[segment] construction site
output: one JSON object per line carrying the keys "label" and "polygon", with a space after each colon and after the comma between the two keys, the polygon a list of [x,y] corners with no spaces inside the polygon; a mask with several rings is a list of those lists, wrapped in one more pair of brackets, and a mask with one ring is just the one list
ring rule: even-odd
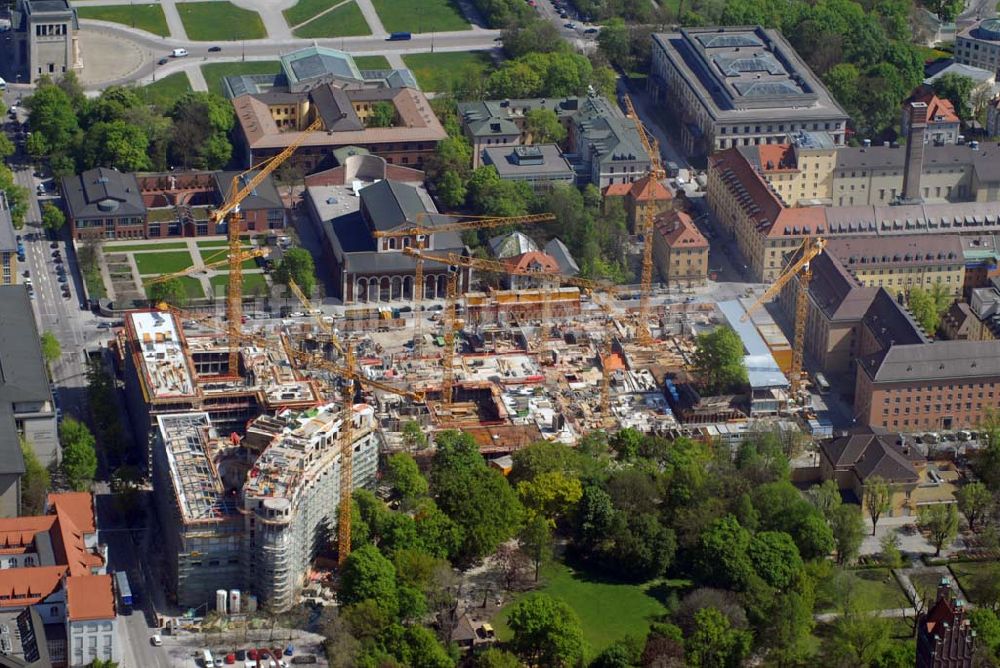
{"label": "construction site", "polygon": [[[431,233],[544,221],[546,217],[418,221],[376,233],[400,239],[398,246],[417,263],[414,285],[421,286],[426,262],[449,272],[444,298],[427,305],[418,289],[406,311],[349,306],[335,317],[316,307],[293,282],[289,286],[308,317],[260,320],[244,317],[239,266],[246,258],[236,225],[230,225],[229,285],[224,314],[186,311],[168,304],[128,313],[113,345],[124,382],[133,429],[145,445],[167,547],[168,579],[175,603],[184,606],[205,605],[219,588],[243,590],[248,605],[265,604],[276,611],[291,608],[311,584],[326,582],[350,552],[351,490],[375,485],[379,455],[408,450],[421,459],[433,448],[419,449],[403,433],[416,423],[432,445],[434,432],[457,429],[474,437],[485,457],[499,461],[519,449],[542,440],[573,446],[590,432],[631,427],[643,432],[718,439],[744,434],[759,421],[781,419],[784,426],[807,425],[800,403],[802,360],[761,306],[803,267],[795,266],[761,298],[714,303],[695,299],[661,299],[652,293],[652,209],[642,223],[645,242],[638,307],[623,307],[614,285],[423,248]],[[724,324],[733,327],[743,343],[749,383],[740,393],[702,397],[692,371],[696,335]],[[221,218],[237,210],[241,195],[281,164],[280,155],[241,187],[235,181],[230,201],[211,213]],[[527,278],[518,289],[479,289],[479,273]]]}

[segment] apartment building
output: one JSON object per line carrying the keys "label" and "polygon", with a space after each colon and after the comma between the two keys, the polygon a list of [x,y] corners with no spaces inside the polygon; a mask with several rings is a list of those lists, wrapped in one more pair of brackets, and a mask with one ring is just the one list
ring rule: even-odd
{"label": "apartment building", "polygon": [[688,288],[704,285],[707,280],[708,268],[709,244],[688,215],[682,211],[673,211],[659,215],[654,221],[653,252],[654,261],[661,278],[668,286],[675,288]]}
{"label": "apartment building", "polygon": [[858,362],[854,409],[856,418],[863,424],[902,432],[957,429],[975,427],[994,411],[1000,396],[1000,359],[997,342],[965,340],[911,345],[894,345],[883,351],[861,357]]}
{"label": "apartment building", "polygon": [[601,188],[614,184],[624,184],[636,181],[648,172],[649,161],[633,121],[627,118],[617,104],[597,95],[549,100],[543,99],[499,100],[461,103],[457,106],[463,129],[473,146],[473,166],[483,165],[484,151],[490,147],[531,144],[533,139],[526,127],[526,117],[531,110],[550,109],[568,130],[563,155],[574,168],[577,184],[591,183]]}
{"label": "apartment building", "polygon": [[757,26],[729,26],[725,27],[682,28],[676,32],[653,35],[650,93],[657,102],[675,108],[684,150],[690,155],[706,155],[725,148],[776,143],[781,143],[788,134],[801,130],[829,132],[834,144],[843,145],[848,116],[818,79],[779,32]]}
{"label": "apartment building", "polygon": [[49,494],[46,515],[0,519],[0,534],[4,542],[4,554],[0,562],[0,615],[32,611],[31,619],[19,618],[17,624],[19,629],[30,624],[33,631],[41,631],[40,637],[15,636],[6,626],[0,633],[10,644],[16,638],[26,665],[44,653],[50,657],[50,666],[82,667],[90,665],[94,660],[121,661],[121,649],[112,579],[106,570],[108,559],[106,546],[99,544],[93,496],[89,493],[70,492]]}
{"label": "apartment building", "polygon": [[914,94],[904,102],[904,107],[901,116],[901,136],[908,136],[910,132],[909,117],[906,108],[910,102],[921,102],[927,105],[927,127],[924,137],[924,143],[931,143],[938,145],[958,143],[961,127],[961,122],[950,100],[939,98],[934,92],[932,87],[927,85],[921,85]]}
{"label": "apartment building", "polygon": [[997,71],[1000,66],[1000,19],[994,18],[987,18],[966,28],[956,35],[954,53],[955,61],[960,64],[968,65],[990,71]]}
{"label": "apartment building", "polygon": [[[211,603],[217,589],[239,589],[276,610],[287,610],[295,603],[313,560],[320,552],[332,549],[325,537],[334,536],[339,497],[341,413],[337,405],[327,404],[305,411],[284,411],[256,418],[247,426],[245,439],[235,438],[217,429],[206,412],[158,415],[154,463],[154,488],[166,545],[170,591],[177,603],[188,607]],[[353,487],[357,488],[374,484],[378,449],[374,429],[374,412],[369,406],[354,406]]]}

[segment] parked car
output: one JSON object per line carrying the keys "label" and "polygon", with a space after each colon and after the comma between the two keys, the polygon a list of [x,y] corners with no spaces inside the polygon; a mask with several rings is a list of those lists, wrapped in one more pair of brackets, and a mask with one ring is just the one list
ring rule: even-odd
{"label": "parked car", "polygon": [[[158,634],[151,636],[151,644],[158,647],[163,645],[162,637]],[[101,324],[107,324],[106,322]]]}
{"label": "parked car", "polygon": [[220,52],[222,51],[222,47],[220,46],[213,46],[208,49],[209,52]]}

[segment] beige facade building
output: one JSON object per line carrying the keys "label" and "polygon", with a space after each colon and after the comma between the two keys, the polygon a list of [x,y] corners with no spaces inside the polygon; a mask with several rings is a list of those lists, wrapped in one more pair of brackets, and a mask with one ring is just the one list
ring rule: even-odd
{"label": "beige facade building", "polygon": [[930,290],[936,285],[943,286],[952,297],[960,296],[964,281],[965,265],[961,238],[955,233],[925,236],[860,237],[856,238],[845,237],[828,240],[825,252],[835,257],[862,286],[885,288],[892,296],[904,295],[914,288]]}
{"label": "beige facade building", "polygon": [[682,211],[673,211],[662,214],[655,219],[653,242],[654,261],[663,280],[671,287],[691,287],[702,285],[706,282],[708,271],[709,244],[688,215]]}
{"label": "beige facade building", "polygon": [[14,71],[21,81],[34,83],[44,75],[57,79],[69,71],[82,72],[83,66],[79,45],[77,12],[67,0],[19,0],[16,10],[12,14],[11,28],[14,39],[13,50]]}

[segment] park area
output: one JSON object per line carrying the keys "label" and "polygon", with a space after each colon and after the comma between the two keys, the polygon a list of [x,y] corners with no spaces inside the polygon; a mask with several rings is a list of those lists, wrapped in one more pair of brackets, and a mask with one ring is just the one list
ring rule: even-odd
{"label": "park area", "polygon": [[400,32],[421,33],[468,30],[470,26],[463,16],[457,4],[454,0],[395,0],[373,0],[373,5],[383,25],[388,32]]}
{"label": "park area", "polygon": [[121,24],[146,31],[156,35],[164,37],[169,36],[169,31],[164,13],[159,4],[131,4],[129,5],[83,6],[77,8],[79,18],[99,20]]}
{"label": "park area", "polygon": [[[184,271],[194,266],[200,267],[190,275],[177,277],[187,299],[202,299],[225,294],[228,281],[226,261],[227,253],[227,240],[221,237],[185,240],[112,242],[101,245],[101,252],[111,285],[100,285],[105,295],[117,302],[140,302],[147,299],[147,290],[152,281],[160,276]],[[244,289],[247,294],[263,294],[267,289],[267,279],[253,258],[242,262],[244,273]],[[253,247],[244,243],[244,251]],[[100,294],[101,290],[94,290],[91,285],[91,291]]]}
{"label": "park area", "polygon": [[317,38],[371,35],[371,31],[359,7],[353,0],[348,1],[296,28],[293,33],[297,38]]}
{"label": "park area", "polygon": [[491,58],[487,52],[438,52],[403,55],[404,63],[413,73],[422,90],[429,92],[448,92],[452,87],[452,82],[458,77],[472,79],[485,77],[492,64]]}
{"label": "park area", "polygon": [[268,37],[261,16],[256,12],[240,8],[227,1],[178,3],[177,8],[188,37],[195,41],[230,41],[260,39]]}
{"label": "park area", "polygon": [[189,78],[186,72],[176,72],[160,79],[141,88],[147,102],[164,110],[169,110],[177,99],[192,89]]}

